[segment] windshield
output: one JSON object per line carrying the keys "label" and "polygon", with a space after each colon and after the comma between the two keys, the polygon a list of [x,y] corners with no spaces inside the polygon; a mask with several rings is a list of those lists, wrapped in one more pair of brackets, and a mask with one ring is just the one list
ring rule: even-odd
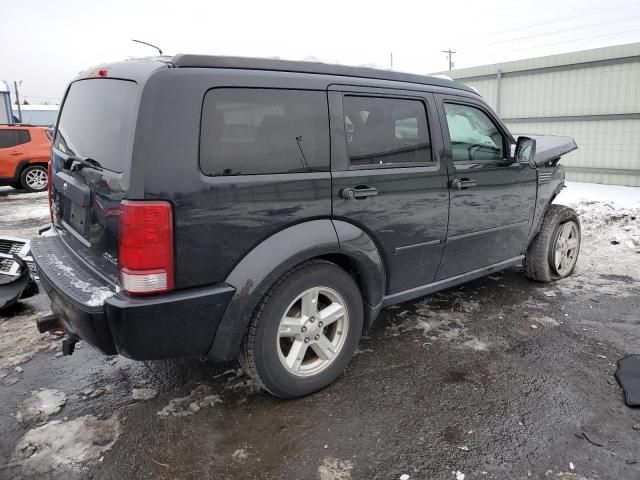
{"label": "windshield", "polygon": [[63,106],[55,139],[54,147],[64,154],[95,159],[102,168],[119,173],[123,171],[130,139],[135,120],[136,108],[135,98],[137,86],[135,82],[111,79],[90,79],[75,82],[71,86]]}

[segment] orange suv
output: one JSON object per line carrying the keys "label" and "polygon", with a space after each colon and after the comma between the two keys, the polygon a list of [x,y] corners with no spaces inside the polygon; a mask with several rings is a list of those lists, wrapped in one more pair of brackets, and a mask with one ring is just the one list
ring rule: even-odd
{"label": "orange suv", "polygon": [[0,125],[0,185],[9,185],[15,188],[21,187],[30,192],[46,191],[48,183],[48,166],[51,143],[48,135],[47,128],[22,125]]}

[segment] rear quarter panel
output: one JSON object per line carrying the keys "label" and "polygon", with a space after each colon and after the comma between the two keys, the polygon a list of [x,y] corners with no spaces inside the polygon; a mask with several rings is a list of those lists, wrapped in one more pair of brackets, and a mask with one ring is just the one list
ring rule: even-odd
{"label": "rear quarter panel", "polygon": [[133,154],[133,168],[145,170],[142,176],[132,170],[131,179],[144,178],[144,197],[150,199],[166,199],[174,206],[175,288],[183,288],[223,281],[238,262],[258,244],[286,227],[314,219],[331,217],[331,172],[210,177],[201,173],[198,160],[201,112],[205,95],[209,89],[226,86],[256,88],[279,88],[325,90],[326,83],[308,75],[292,75],[276,72],[254,72],[250,75],[232,70],[214,69],[180,68],[157,72],[148,81],[142,99]]}
{"label": "rear quarter panel", "polygon": [[47,137],[44,129],[39,128],[30,130],[31,140],[28,144],[24,145],[29,163],[46,163],[49,161],[51,152],[51,143]]}

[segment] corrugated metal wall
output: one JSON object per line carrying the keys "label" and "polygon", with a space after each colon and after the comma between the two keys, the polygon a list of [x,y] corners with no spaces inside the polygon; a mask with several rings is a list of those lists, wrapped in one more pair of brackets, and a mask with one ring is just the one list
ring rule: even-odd
{"label": "corrugated metal wall", "polygon": [[526,133],[568,135],[574,137],[580,149],[564,157],[563,163],[567,168],[567,178],[578,181],[640,186],[640,43],[636,43],[491,65],[461,69],[443,73],[477,88],[490,105],[499,113],[514,134]]}

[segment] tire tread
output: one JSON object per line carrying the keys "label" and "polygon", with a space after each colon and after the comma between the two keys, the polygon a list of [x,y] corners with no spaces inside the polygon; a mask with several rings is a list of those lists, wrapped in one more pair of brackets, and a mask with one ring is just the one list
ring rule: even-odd
{"label": "tire tread", "polygon": [[552,269],[549,263],[548,256],[553,234],[557,226],[567,220],[574,220],[580,229],[580,223],[577,215],[575,211],[569,207],[562,205],[550,204],[545,212],[540,230],[531,242],[527,250],[523,264],[525,275],[530,279],[541,282],[550,282],[561,278]]}
{"label": "tire tread", "polygon": [[268,392],[275,395],[263,382],[256,366],[255,355],[255,341],[257,326],[265,307],[270,300],[275,291],[292,275],[301,270],[319,264],[324,264],[335,265],[327,260],[316,259],[304,262],[296,266],[285,273],[275,282],[268,289],[255,309],[246,332],[241,343],[238,359],[242,369],[246,373],[256,382],[259,387]]}

